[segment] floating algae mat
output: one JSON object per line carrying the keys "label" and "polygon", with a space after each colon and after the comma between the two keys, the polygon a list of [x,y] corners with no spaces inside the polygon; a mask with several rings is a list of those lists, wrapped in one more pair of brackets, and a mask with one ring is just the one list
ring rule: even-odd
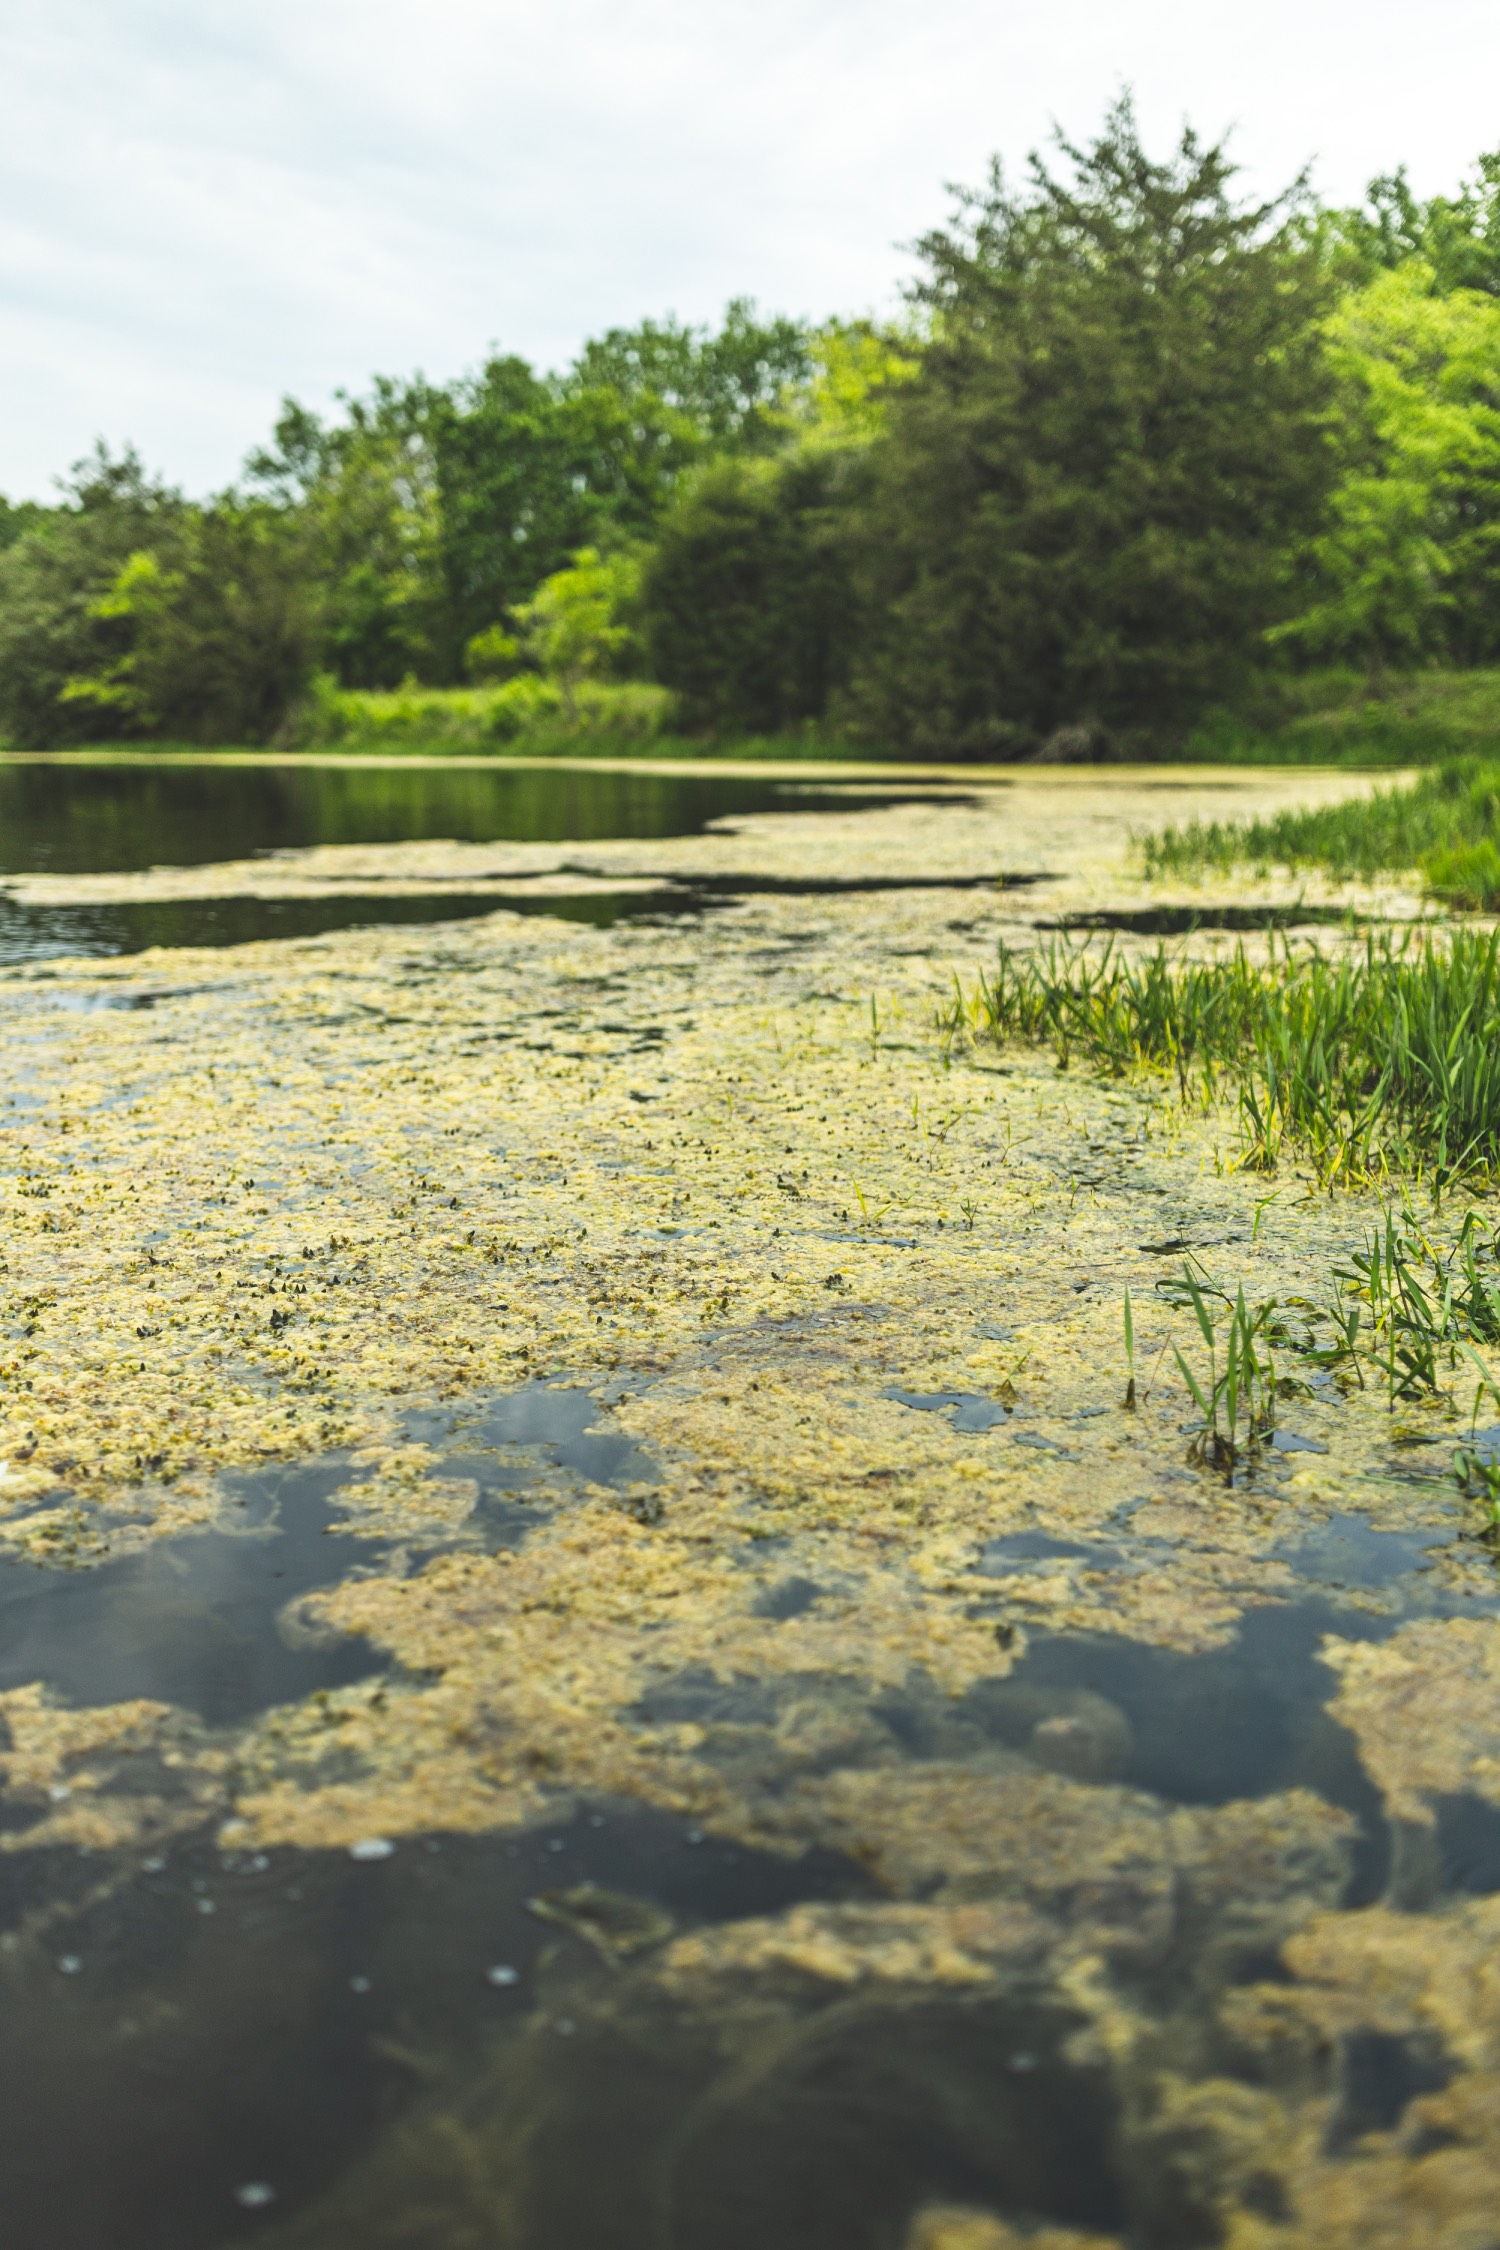
{"label": "floating algae mat", "polygon": [[[1236,1120],[1147,1077],[1097,1081],[1032,1049],[957,1045],[934,1029],[949,992],[1042,923],[1194,906],[1132,875],[1127,830],[1161,816],[1153,780],[1124,773],[974,777],[922,804],[752,809],[701,835],[516,841],[316,840],[272,864],[284,896],[383,882],[470,896],[478,850],[495,881],[695,890],[716,909],[590,924],[494,905],[483,919],[14,967],[0,976],[6,1066],[0,1365],[0,2170],[17,2250],[209,2250],[251,2239],[285,2250],[815,2250],[1336,2250],[1492,2243],[1500,2176],[1500,1584],[1477,1503],[1452,1470],[1474,1413],[1468,1361],[1419,1398],[1331,1377],[1291,1326],[1278,1348],[1275,1435],[1217,1473],[1172,1351],[1203,1360],[1181,1263],[1256,1302],[1311,1303],[1365,1238],[1375,1201],[1236,1170]],[[244,866],[49,876],[52,906],[236,896]],[[1241,773],[1172,783],[1173,818],[1255,814],[1360,783]],[[1207,885],[1204,907],[1257,906],[1269,932],[1303,894],[1269,877],[1252,900]],[[1308,890],[1329,915],[1410,913],[1407,894]],[[1126,1410],[1121,1304],[1130,1289],[1139,1405]],[[1221,944],[1209,911],[1182,944]]]}

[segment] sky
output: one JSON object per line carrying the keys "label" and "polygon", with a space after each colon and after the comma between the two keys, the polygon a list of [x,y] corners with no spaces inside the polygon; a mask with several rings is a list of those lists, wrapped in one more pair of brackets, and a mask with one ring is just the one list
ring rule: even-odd
{"label": "sky", "polygon": [[1325,196],[1354,200],[1371,174],[1405,161],[1420,193],[1451,188],[1479,150],[1500,145],[1500,11],[1493,0],[1134,0],[502,0],[0,0],[0,493],[40,499],[95,440],[135,443],[150,467],[195,493],[227,484],[288,393],[321,410],[378,372],[454,378],[498,347],[561,366],[587,335],[654,314],[708,322],[737,293],[802,317],[893,309],[915,237],[947,213],[947,183],[979,180],[992,152],[1015,168],[1056,123],[1083,138],[1122,86],[1133,88],[1148,144],[1164,152],[1186,117],[1210,136],[1231,129],[1248,190],[1275,190],[1308,161]]}

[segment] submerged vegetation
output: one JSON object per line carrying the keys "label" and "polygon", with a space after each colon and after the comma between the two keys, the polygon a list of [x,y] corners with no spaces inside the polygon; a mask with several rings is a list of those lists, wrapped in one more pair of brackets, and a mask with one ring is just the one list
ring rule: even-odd
{"label": "submerged vegetation", "polygon": [[1181,1093],[1238,1099],[1248,1167],[1272,1171],[1284,1150],[1308,1157],[1320,1182],[1358,1184],[1403,1172],[1443,1184],[1465,1174],[1500,1174],[1500,933],[1371,932],[1360,948],[1336,956],[1273,939],[1267,960],[1253,960],[1241,944],[1229,958],[1184,961],[1161,947],[1138,962],[1114,947],[1055,944],[1036,954],[1000,949],[995,970],[969,992],[959,989],[943,1021],[949,1036],[1027,1040],[1051,1046],[1063,1068],[1075,1057],[1115,1075],[1144,1067],[1174,1073]]}
{"label": "submerged vegetation", "polygon": [[383,377],[326,419],[291,399],[231,490],[197,502],[148,475],[132,453],[81,463],[55,506],[0,503],[0,733],[21,748],[168,736],[205,743],[623,747],[669,725],[711,742],[812,727],[854,744],[932,757],[1428,758],[1493,741],[1500,638],[1500,161],[1487,157],[1458,195],[1416,200],[1400,173],[1375,181],[1358,209],[1320,209],[1303,182],[1265,204],[1243,200],[1227,150],[1186,130],[1163,161],[1148,155],[1126,99],[1086,145],[1065,140],[1013,180],[996,167],[920,245],[921,268],[899,319],[794,321],[734,300],[717,330],[648,319],[588,341],[566,369],[544,374],[510,353],[449,384]]}

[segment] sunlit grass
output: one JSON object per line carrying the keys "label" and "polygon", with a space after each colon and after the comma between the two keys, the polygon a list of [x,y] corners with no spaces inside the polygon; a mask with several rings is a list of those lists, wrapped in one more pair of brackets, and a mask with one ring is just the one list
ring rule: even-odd
{"label": "sunlit grass", "polygon": [[1337,879],[1372,879],[1383,873],[1420,870],[1432,892],[1467,908],[1490,908],[1500,902],[1500,763],[1468,757],[1448,761],[1404,788],[1380,790],[1364,799],[1242,823],[1191,823],[1146,840],[1143,849],[1147,874],[1193,877],[1209,870],[1226,872],[1237,864],[1325,869]]}
{"label": "sunlit grass", "polygon": [[1262,962],[1240,947],[1229,957],[1192,962],[1161,948],[1137,961],[1113,947],[1055,945],[1035,954],[1000,950],[994,973],[957,995],[942,1020],[950,1037],[1028,1041],[1052,1047],[1060,1066],[1075,1060],[1116,1076],[1147,1069],[1171,1073],[1181,1094],[1238,1102],[1247,1168],[1272,1170],[1285,1151],[1307,1158],[1324,1184],[1363,1184],[1401,1174],[1442,1184],[1462,1174],[1500,1175],[1500,932],[1372,933],[1359,949],[1333,957],[1283,941]]}

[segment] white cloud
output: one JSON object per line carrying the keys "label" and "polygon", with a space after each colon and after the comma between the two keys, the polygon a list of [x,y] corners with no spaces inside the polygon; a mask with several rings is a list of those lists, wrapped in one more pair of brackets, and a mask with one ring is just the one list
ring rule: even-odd
{"label": "white cloud", "polygon": [[317,403],[379,369],[453,375],[496,342],[554,364],[601,326],[667,310],[710,318],[734,292],[804,314],[889,303],[906,264],[898,247],[943,213],[945,180],[977,178],[993,148],[1015,165],[1055,118],[1085,134],[1122,81],[1134,83],[1149,136],[1165,141],[1187,113],[1210,133],[1232,123],[1255,185],[1278,185],[1310,155],[1328,192],[1352,196],[1372,171],[1406,158],[1420,187],[1444,186],[1500,132],[1491,111],[1500,22],[1479,0],[1428,0],[1417,37],[1408,0],[1266,0],[1255,12],[1180,0],[1056,0],[1047,10],[1006,0],[653,0],[258,0],[58,0],[0,21],[8,128],[0,152],[0,491],[37,493],[98,434],[138,441],[149,461],[196,489],[227,479],[286,389]]}

